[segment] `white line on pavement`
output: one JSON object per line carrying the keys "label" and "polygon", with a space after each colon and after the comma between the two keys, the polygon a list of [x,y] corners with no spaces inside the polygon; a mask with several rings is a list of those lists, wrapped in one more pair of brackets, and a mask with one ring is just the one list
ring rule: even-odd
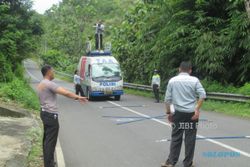
{"label": "white line on pavement", "polygon": [[[205,140],[217,145],[218,145],[227,149],[240,153],[240,154],[245,156],[249,158],[250,158],[250,153],[248,153],[244,151],[240,150],[236,148],[223,143],[212,139],[203,139]],[[131,109],[126,107],[122,107],[122,106],[114,102],[110,101],[107,101],[110,103],[114,105],[122,108],[123,109],[138,115],[145,117],[150,118],[150,116],[146,115]],[[154,118],[150,119],[161,124],[171,127],[171,124],[165,122]],[[201,138],[205,138],[204,136],[197,134],[197,137]]]}
{"label": "white line on pavement", "polygon": [[60,142],[59,137],[57,142],[56,149],[56,153],[57,163],[57,167],[65,167],[65,162],[63,153]]}
{"label": "white line on pavement", "polygon": [[[29,76],[30,74],[30,77],[37,81],[41,81],[31,73],[30,73],[26,67],[24,65],[25,70],[28,74]],[[29,62],[24,62],[27,63]]]}

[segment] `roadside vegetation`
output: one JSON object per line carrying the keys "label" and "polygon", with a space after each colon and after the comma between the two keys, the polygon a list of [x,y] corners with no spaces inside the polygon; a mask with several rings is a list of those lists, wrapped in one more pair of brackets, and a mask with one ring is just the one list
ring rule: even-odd
{"label": "roadside vegetation", "polygon": [[[34,119],[36,119],[40,123],[39,119],[39,103],[38,98],[36,94],[29,84],[29,81],[23,78],[19,78],[15,77],[12,81],[5,83],[0,83],[0,103],[2,103],[6,105],[14,106],[18,108],[25,108],[32,113]],[[42,158],[42,136],[41,129],[42,125],[40,124],[39,125],[38,127],[31,127],[31,129],[27,135],[27,138],[30,138],[32,142],[32,146],[28,157],[27,158],[28,163],[27,163],[29,167],[41,167],[43,163]]]}
{"label": "roadside vegetation", "polygon": [[25,79],[16,78],[12,81],[7,83],[0,83],[0,96],[2,99],[4,101],[9,102],[7,101],[12,101],[21,106],[25,108],[26,108],[38,111],[39,109],[39,103],[38,98],[36,94],[29,84]]}
{"label": "roadside vegetation", "polygon": [[[25,79],[23,75],[24,71],[22,64],[23,60],[32,56],[36,54],[38,50],[40,43],[41,34],[43,33],[40,16],[35,11],[31,10],[32,4],[30,0],[2,0],[0,3],[0,68],[0,102],[6,105],[13,105],[21,108],[25,108],[31,112],[34,117],[38,117],[39,112],[39,102],[37,97],[34,91],[29,85],[29,81]],[[32,138],[32,148],[28,158],[27,159],[30,167],[42,167],[42,162],[40,158],[42,153],[41,148],[41,134],[37,132],[41,131],[40,127],[27,134],[27,138]]]}
{"label": "roadside vegetation", "polygon": [[122,19],[124,15],[130,7],[134,6],[139,0],[93,0],[89,1],[89,0],[68,1],[64,0],[57,6],[55,5],[45,12],[42,18],[44,29],[44,35],[42,36],[42,40],[40,49],[39,56],[43,61],[46,65],[48,63],[58,70],[66,72],[72,74],[77,66],[79,59],[85,52],[85,46],[87,41],[90,40],[92,44],[92,48],[94,48],[94,42],[95,28],[93,27],[98,21],[103,20],[105,27],[105,42],[111,42],[113,30],[121,24],[123,20]]}
{"label": "roadside vegetation", "polygon": [[28,167],[42,167],[43,165],[42,142],[42,129],[32,128],[31,128],[27,135],[28,137],[32,139],[33,144],[28,157],[27,158],[28,163]]}
{"label": "roadside vegetation", "polygon": [[[54,6],[44,14],[43,18],[44,32],[40,49],[39,56],[45,63],[49,63],[59,70],[71,74],[77,66],[79,59],[85,52],[85,42],[90,39],[94,47],[94,33],[93,24],[100,20],[104,20],[105,27],[105,36],[104,41],[112,41],[112,51],[121,64],[122,70],[124,74],[124,80],[128,82],[149,85],[154,69],[159,69],[162,80],[162,91],[165,91],[169,79],[178,73],[178,66],[182,60],[190,60],[193,64],[193,74],[202,80],[202,82],[207,92],[217,92],[232,93],[250,95],[250,24],[245,5],[243,0],[222,0],[216,1],[194,0],[170,0],[166,1],[162,0],[126,0],[122,1],[112,0],[98,0],[92,1],[81,0],[77,1],[62,1],[59,6]],[[206,110],[222,112],[244,117],[249,114],[249,109],[248,104],[238,103],[231,103],[219,101],[213,101],[207,100],[203,107]],[[126,92],[143,96],[152,97],[152,93],[126,89]]]}
{"label": "roadside vegetation", "polygon": [[39,49],[39,56],[44,62],[50,64],[60,71],[72,74],[78,63],[79,59],[85,52],[85,44],[87,40],[91,40],[94,48],[94,30],[93,25],[99,20],[103,20],[105,25],[105,36],[104,41],[112,42],[112,53],[118,58],[124,73],[124,78],[126,82],[136,83],[149,85],[154,69],[159,69],[161,76],[163,85],[167,85],[168,80],[178,72],[177,68],[182,60],[190,60],[193,64],[193,74],[202,80],[208,92],[219,92],[249,94],[250,71],[250,45],[248,41],[250,40],[250,22],[246,10],[244,0],[222,0],[218,1],[190,0],[170,0],[166,1],[158,0],[153,1],[143,0],[126,0],[122,1],[112,0],[97,0],[93,1],[83,0],[77,1],[62,1],[59,6],[54,6],[44,13],[42,20],[44,31]]}
{"label": "roadside vegetation", "polygon": [[244,0],[219,0],[215,1],[197,0],[169,0],[165,1],[159,0],[150,1],[146,0],[137,3],[134,7],[130,8],[123,18],[122,24],[116,28],[112,36],[113,52],[117,57],[121,64],[124,74],[125,80],[132,83],[149,84],[153,73],[154,69],[158,69],[161,75],[162,80],[165,86],[171,76],[177,75],[179,63],[184,60],[193,62],[193,74],[202,80],[206,80],[210,82],[217,82],[225,87],[232,85],[239,87],[250,81],[250,75],[248,75],[250,71],[250,20],[246,11]]}
{"label": "roadside vegetation", "polygon": [[216,81],[211,81],[203,80],[201,81],[203,85],[207,92],[215,92],[232,93],[237,94],[250,95],[250,82],[246,82],[244,85],[240,86],[235,86],[231,84],[225,85],[222,84]]}

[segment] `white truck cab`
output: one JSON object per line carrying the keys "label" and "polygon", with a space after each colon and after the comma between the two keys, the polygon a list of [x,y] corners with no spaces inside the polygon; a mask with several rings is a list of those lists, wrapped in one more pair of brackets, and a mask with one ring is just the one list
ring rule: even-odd
{"label": "white truck cab", "polygon": [[111,97],[111,96],[115,97],[115,100],[120,100],[121,96],[124,92],[123,91],[123,78],[122,78],[120,66],[118,62],[111,54],[111,52],[105,51],[106,52],[104,52],[94,51],[90,52],[85,56],[81,57],[79,62],[78,69],[80,76],[82,79],[82,83],[81,83],[84,93],[90,100],[94,98],[94,97],[107,96]]}

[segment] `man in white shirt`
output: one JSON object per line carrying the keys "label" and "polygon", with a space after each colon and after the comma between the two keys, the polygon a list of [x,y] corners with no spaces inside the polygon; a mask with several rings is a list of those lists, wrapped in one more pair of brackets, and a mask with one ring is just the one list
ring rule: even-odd
{"label": "man in white shirt", "polygon": [[[169,121],[172,122],[172,132],[171,137],[170,152],[167,161],[160,167],[173,167],[178,161],[182,145],[183,135],[185,135],[184,144],[185,142],[185,157],[183,161],[184,167],[193,167],[193,160],[195,148],[197,129],[200,111],[203,102],[206,97],[206,93],[203,87],[198,78],[194,77],[190,75],[192,71],[192,67],[190,62],[181,62],[179,69],[179,74],[169,80],[167,87],[165,99],[166,107]],[[173,114],[171,111],[171,106],[172,104],[175,111]]]}
{"label": "man in white shirt", "polygon": [[75,73],[73,83],[74,81],[76,95],[79,95],[79,92],[82,97],[84,96],[84,93],[81,86],[81,77],[79,75],[77,70],[75,70]]}
{"label": "man in white shirt", "polygon": [[103,21],[99,21],[94,27],[96,28],[95,37],[95,42],[96,50],[103,50],[103,40],[104,26]]}

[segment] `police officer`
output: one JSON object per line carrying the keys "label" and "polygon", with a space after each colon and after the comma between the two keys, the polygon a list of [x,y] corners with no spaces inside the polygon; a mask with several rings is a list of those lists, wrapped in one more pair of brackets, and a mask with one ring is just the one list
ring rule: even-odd
{"label": "police officer", "polygon": [[154,75],[153,75],[151,84],[154,94],[156,100],[154,101],[157,103],[159,103],[160,99],[159,95],[160,83],[161,79],[160,81],[160,74],[159,76],[158,71],[156,68],[154,71]]}
{"label": "police officer", "polygon": [[87,101],[86,97],[82,97],[68,91],[62,87],[51,81],[54,79],[54,74],[53,70],[51,66],[46,65],[42,67],[41,71],[44,78],[43,79],[39,84],[37,88],[40,102],[41,110],[41,117],[44,127],[43,144],[44,166],[45,167],[55,167],[54,158],[54,153],[58,135],[59,129],[58,115],[58,111],[56,102],[57,94],[59,94],[67,97],[70,98],[79,100],[79,102],[85,102]]}

